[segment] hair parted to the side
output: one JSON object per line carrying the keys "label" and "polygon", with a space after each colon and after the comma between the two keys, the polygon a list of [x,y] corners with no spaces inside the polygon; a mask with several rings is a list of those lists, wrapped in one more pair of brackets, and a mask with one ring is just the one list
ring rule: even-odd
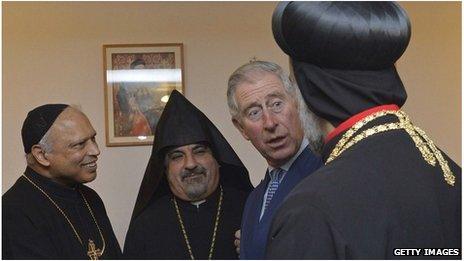
{"label": "hair parted to the side", "polygon": [[[232,73],[228,80],[227,99],[229,111],[233,119],[240,121],[239,110],[235,95],[237,86],[243,83],[253,83],[254,81],[251,76],[256,73],[271,73],[278,77],[281,81],[286,92],[296,101],[298,108],[300,121],[306,137],[311,141],[319,141],[320,139],[321,128],[319,123],[320,119],[313,113],[309,110],[296,83],[290,79],[290,78],[278,64],[272,62],[255,60],[257,61],[251,61],[241,66]],[[310,142],[311,149],[314,151],[319,151],[321,146],[320,142]]]}
{"label": "hair parted to the side", "polygon": [[253,83],[254,81],[250,76],[256,73],[270,73],[275,75],[281,80],[284,87],[287,93],[294,97],[297,89],[297,86],[293,84],[280,66],[272,62],[264,61],[252,61],[243,65],[234,71],[229,78],[228,82],[227,97],[230,115],[238,120],[239,109],[236,100],[235,93],[237,86],[245,82]]}

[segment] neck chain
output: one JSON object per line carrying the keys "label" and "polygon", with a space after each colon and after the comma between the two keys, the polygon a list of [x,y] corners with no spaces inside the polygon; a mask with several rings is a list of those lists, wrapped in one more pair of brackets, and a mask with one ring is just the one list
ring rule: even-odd
{"label": "neck chain", "polygon": [[[101,230],[99,226],[91,208],[82,192],[79,190],[80,193],[86,205],[99,232],[100,236],[102,240],[102,250],[95,248],[95,243],[89,239],[88,246],[88,250],[87,254],[91,260],[98,260],[98,258],[102,256],[105,250],[105,241]],[[71,221],[65,213],[51,197],[42,189],[30,179],[30,178],[23,174],[22,176],[41,192],[43,193],[64,217],[68,223],[71,227],[76,237],[81,245],[83,246],[82,240],[74,226]]]}
{"label": "neck chain", "polygon": [[[208,259],[210,260],[212,259],[215,243],[217,228],[219,223],[221,207],[222,203],[223,195],[223,190],[221,185],[220,188],[220,194],[215,222],[214,227]],[[177,201],[175,197],[174,196],[172,200],[173,200],[178,220],[180,224],[181,228],[187,248],[191,259],[193,260],[196,258],[194,258],[192,250],[187,234],[178,206]]]}
{"label": "neck chain", "polygon": [[[392,130],[402,129],[406,131],[414,142],[416,147],[420,152],[424,160],[430,165],[435,166],[437,161],[441,167],[445,181],[451,186],[454,186],[455,182],[455,177],[450,169],[447,161],[443,156],[439,149],[435,146],[433,142],[425,133],[422,129],[412,124],[408,116],[402,111],[383,110],[366,117],[354,125],[342,136],[329,156],[325,164],[327,164],[342,154],[346,150],[360,141],[372,135]],[[398,117],[399,122],[389,123],[374,126],[363,131],[359,134],[355,136],[354,135],[357,131],[373,120],[386,115],[394,115]]]}

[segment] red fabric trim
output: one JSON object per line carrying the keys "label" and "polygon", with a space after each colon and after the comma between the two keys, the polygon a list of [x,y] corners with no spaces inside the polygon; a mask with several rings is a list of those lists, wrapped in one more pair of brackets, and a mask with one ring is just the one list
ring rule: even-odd
{"label": "red fabric trim", "polygon": [[383,105],[371,108],[361,112],[351,117],[339,125],[339,126],[329,133],[325,139],[325,143],[326,143],[339,134],[346,130],[350,128],[359,121],[370,115],[383,110],[392,110],[396,111],[399,110],[399,106],[398,106],[394,104],[390,104],[388,105]]}

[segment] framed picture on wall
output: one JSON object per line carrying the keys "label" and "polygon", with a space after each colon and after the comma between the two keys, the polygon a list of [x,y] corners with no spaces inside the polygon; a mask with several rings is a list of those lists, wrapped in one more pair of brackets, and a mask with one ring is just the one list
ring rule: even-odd
{"label": "framed picture on wall", "polygon": [[169,44],[117,44],[103,45],[105,105],[106,146],[113,146],[151,145],[153,142],[156,125],[172,90],[175,89],[184,94],[183,44],[179,43],[171,43]]}

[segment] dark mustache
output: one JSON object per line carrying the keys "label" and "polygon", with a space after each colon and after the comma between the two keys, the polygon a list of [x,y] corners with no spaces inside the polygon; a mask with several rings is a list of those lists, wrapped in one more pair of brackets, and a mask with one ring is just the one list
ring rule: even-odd
{"label": "dark mustache", "polygon": [[199,174],[205,175],[206,173],[206,168],[205,168],[201,166],[196,166],[195,168],[188,170],[184,170],[181,174],[181,176],[182,180],[188,177],[190,177],[196,175],[201,175]]}

